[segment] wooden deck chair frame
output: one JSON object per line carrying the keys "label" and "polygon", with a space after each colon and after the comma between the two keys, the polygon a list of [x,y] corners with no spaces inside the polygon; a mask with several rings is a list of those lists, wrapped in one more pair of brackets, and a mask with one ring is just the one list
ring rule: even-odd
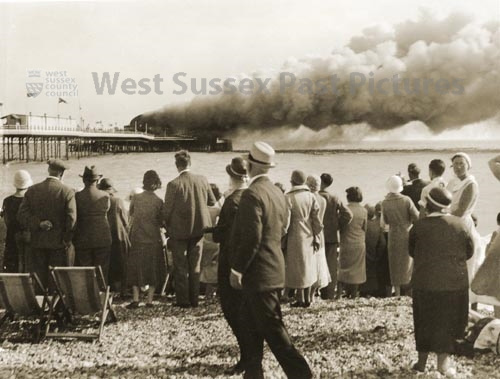
{"label": "wooden deck chair frame", "polygon": [[100,266],[92,267],[50,267],[50,273],[60,300],[66,322],[64,327],[69,328],[69,324],[76,323],[77,316],[83,316],[99,314],[99,325],[97,333],[53,332],[50,331],[50,321],[54,315],[54,311],[55,307],[51,307],[52,312],[47,323],[45,336],[48,338],[71,338],[92,340],[95,339],[101,340],[102,333],[105,323],[109,316],[112,322],[116,322],[116,316],[112,304],[112,297],[110,288],[106,283]]}
{"label": "wooden deck chair frame", "polygon": [[[53,305],[57,304],[57,298],[49,298],[47,290],[42,284],[36,273],[0,273],[0,306],[5,309],[5,313],[0,320],[0,329],[7,320],[13,321],[16,317],[31,318],[35,318],[39,322],[34,326],[33,337],[33,342],[38,343],[42,338],[42,330],[47,321],[52,309]],[[37,290],[43,295],[36,296]]]}

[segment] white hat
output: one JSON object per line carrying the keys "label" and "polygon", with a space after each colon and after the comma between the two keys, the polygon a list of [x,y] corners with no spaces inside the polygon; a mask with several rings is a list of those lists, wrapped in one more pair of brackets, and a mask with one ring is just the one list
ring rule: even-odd
{"label": "white hat", "polygon": [[392,175],[386,182],[386,188],[388,192],[395,193],[400,193],[403,189],[403,182],[401,177],[397,175]]}
{"label": "white hat", "polygon": [[268,144],[259,140],[258,142],[255,142],[250,150],[250,153],[244,156],[244,160],[245,159],[254,164],[265,167],[275,167],[275,162],[273,160],[275,153],[274,149]]}
{"label": "white hat", "polygon": [[14,175],[14,185],[16,189],[26,189],[32,185],[33,183],[30,175],[28,171],[24,170],[18,170]]}
{"label": "white hat", "polygon": [[464,158],[468,165],[468,169],[471,169],[472,167],[471,159],[469,155],[464,152],[458,152],[452,157],[451,161],[453,162],[454,159],[460,157]]}

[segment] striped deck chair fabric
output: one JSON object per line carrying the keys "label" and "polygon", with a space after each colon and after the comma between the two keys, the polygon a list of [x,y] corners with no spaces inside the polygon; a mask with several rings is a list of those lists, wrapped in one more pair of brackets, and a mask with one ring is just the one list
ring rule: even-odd
{"label": "striped deck chair fabric", "polygon": [[[45,320],[43,316],[48,315],[48,308],[50,300],[43,288],[43,287],[36,274],[20,273],[0,273],[0,307],[6,311],[0,322],[0,326],[8,319],[12,320],[18,316],[25,318],[35,316],[39,321],[38,326],[35,330],[36,334],[34,337],[35,342],[38,342],[41,336],[40,329]],[[45,295],[37,297],[35,285]]]}
{"label": "striped deck chair fabric", "polygon": [[86,316],[99,314],[100,319],[98,333],[91,334],[64,332],[49,332],[49,324],[45,335],[49,338],[73,338],[92,339],[97,338],[100,340],[104,325],[109,315],[112,322],[116,321],[116,317],[112,305],[112,297],[109,286],[106,285],[102,271],[100,267],[55,267],[51,269],[51,274],[53,279],[62,304],[71,323],[75,323],[77,316]]}

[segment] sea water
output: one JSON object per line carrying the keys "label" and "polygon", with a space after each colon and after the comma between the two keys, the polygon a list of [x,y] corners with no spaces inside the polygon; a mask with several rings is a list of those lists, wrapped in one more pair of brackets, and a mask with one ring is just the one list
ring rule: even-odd
{"label": "sea water", "polygon": [[[446,162],[447,168],[444,177],[449,180],[453,175],[450,158],[454,153],[450,150],[387,150],[388,146],[383,146],[382,150],[374,150],[373,143],[370,148],[353,150],[292,152],[278,152],[276,156],[276,167],[270,171],[271,181],[283,183],[289,190],[291,172],[295,169],[303,170],[307,174],[320,174],[326,171],[333,176],[334,181],[330,189],[345,201],[345,189],[351,186],[359,186],[363,193],[363,203],[374,204],[386,196],[385,182],[388,177],[398,173],[407,176],[406,170],[409,163],[415,163],[422,169],[421,178],[428,179],[428,165],[430,160],[438,158]],[[104,176],[112,179],[118,192],[117,196],[126,199],[133,188],[141,187],[144,172],[151,169],[156,170],[162,179],[163,187],[156,193],[163,199],[167,182],[178,176],[174,163],[174,153],[141,153],[97,156],[68,161],[70,168],[64,176],[64,183],[78,190],[84,186],[80,177],[85,166],[95,165]],[[486,149],[470,151],[473,166],[471,172],[477,179],[480,191],[479,200],[474,213],[479,219],[478,229],[481,235],[487,235],[496,229],[496,216],[500,209],[500,184],[489,171],[487,161],[500,153],[500,148],[495,149],[492,143]],[[217,184],[223,193],[228,187],[228,178],[225,168],[234,156],[244,154],[240,152],[200,153],[192,152],[192,171],[206,176],[209,182]],[[6,165],[0,168],[0,200],[15,191],[12,185],[15,170],[24,169],[30,172],[35,183],[43,180],[47,174],[47,164],[38,162],[26,163],[19,162]],[[401,148],[397,145],[391,148]],[[377,145],[376,149],[382,148]]]}

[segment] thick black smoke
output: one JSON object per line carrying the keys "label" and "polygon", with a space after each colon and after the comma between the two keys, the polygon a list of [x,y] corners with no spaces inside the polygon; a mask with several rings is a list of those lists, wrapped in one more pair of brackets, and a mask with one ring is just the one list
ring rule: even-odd
{"label": "thick black smoke", "polygon": [[[439,20],[427,13],[422,13],[418,21],[408,21],[390,28],[378,27],[366,28],[361,36],[353,37],[347,46],[324,57],[308,58],[287,61],[279,71],[293,73],[297,78],[296,86],[281,93],[277,73],[268,88],[271,92],[245,95],[238,92],[231,94],[197,96],[191,102],[178,106],[168,106],[158,111],[142,115],[134,119],[162,130],[167,133],[191,132],[229,135],[242,128],[249,131],[273,128],[297,128],[302,125],[314,130],[320,130],[328,126],[343,126],[351,124],[365,124],[376,130],[392,129],[412,121],[421,121],[433,132],[438,133],[446,129],[455,128],[492,117],[500,111],[500,23],[494,22],[480,25],[472,22],[467,15],[455,14]],[[386,88],[391,89],[386,96],[371,92],[366,84],[353,95],[349,89],[349,75],[353,72],[363,73],[367,79],[392,78],[396,73],[400,76],[399,94],[394,93],[390,84]],[[415,90],[417,80],[421,90],[423,78],[435,81],[443,79],[451,83],[458,78],[463,93],[458,94],[460,87],[455,87],[443,95],[432,89],[426,94],[407,94],[406,89]],[[314,81],[328,78],[336,74],[338,78],[335,95],[330,85],[325,93],[298,91],[300,77]],[[408,80],[405,90],[403,79]]]}

